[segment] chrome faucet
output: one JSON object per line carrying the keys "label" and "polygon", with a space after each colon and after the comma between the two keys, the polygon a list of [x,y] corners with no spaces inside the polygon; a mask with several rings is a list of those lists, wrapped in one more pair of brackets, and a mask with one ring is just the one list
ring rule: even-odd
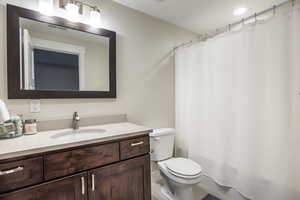
{"label": "chrome faucet", "polygon": [[80,118],[78,114],[78,112],[74,112],[73,116],[72,125],[73,130],[78,130],[79,128],[79,124]]}

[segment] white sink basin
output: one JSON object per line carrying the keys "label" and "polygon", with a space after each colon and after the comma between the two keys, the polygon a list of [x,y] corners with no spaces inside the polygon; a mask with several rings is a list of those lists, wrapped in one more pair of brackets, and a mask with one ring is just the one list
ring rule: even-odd
{"label": "white sink basin", "polygon": [[58,139],[79,138],[93,138],[98,136],[106,132],[104,129],[80,129],[78,130],[72,130],[58,133],[51,136],[52,139]]}

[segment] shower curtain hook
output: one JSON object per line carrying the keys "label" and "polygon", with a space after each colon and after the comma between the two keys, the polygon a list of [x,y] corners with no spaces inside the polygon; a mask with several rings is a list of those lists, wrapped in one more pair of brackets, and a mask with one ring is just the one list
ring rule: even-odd
{"label": "shower curtain hook", "polygon": [[257,13],[255,13],[254,15],[255,21],[255,25],[257,22]]}

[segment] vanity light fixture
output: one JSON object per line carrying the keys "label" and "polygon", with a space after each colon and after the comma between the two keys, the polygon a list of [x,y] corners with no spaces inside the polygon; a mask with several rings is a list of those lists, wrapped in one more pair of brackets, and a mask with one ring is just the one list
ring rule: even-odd
{"label": "vanity light fixture", "polygon": [[53,0],[39,0],[39,9],[40,13],[41,13],[48,16],[52,16],[53,14],[53,4],[54,4]]}
{"label": "vanity light fixture", "polygon": [[90,13],[90,25],[91,25],[97,28],[101,26],[101,15],[100,10],[96,7],[94,7],[92,11]]}
{"label": "vanity light fixture", "polygon": [[233,13],[235,16],[241,16],[247,12],[247,8],[243,7],[242,7],[235,9]]}
{"label": "vanity light fixture", "polygon": [[78,21],[79,15],[83,15],[84,13],[82,12],[89,12],[89,23],[90,25],[95,27],[98,28],[101,26],[101,16],[100,9],[96,6],[77,0],[59,0],[59,7],[65,9],[67,13],[67,19],[74,22]]}
{"label": "vanity light fixture", "polygon": [[72,1],[68,2],[65,6],[65,8],[67,12],[67,19],[74,22],[78,21],[79,13],[79,6],[75,1]]}

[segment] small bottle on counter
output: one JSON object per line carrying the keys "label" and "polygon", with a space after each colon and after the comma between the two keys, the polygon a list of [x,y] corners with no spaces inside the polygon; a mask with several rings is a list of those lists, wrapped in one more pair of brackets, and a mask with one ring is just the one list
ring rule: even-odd
{"label": "small bottle on counter", "polygon": [[37,129],[37,120],[35,119],[28,119],[24,121],[24,135],[33,135],[37,133],[38,132]]}

